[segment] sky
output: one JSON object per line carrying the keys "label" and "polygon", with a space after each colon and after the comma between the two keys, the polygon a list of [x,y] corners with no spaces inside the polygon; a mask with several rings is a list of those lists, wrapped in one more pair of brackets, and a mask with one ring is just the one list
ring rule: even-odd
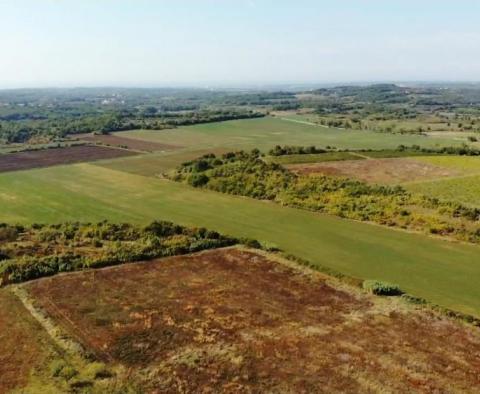
{"label": "sky", "polygon": [[86,86],[215,86],[263,85],[285,83],[322,83],[388,81],[480,81],[480,1],[469,0],[231,0],[0,0],[0,88]]}

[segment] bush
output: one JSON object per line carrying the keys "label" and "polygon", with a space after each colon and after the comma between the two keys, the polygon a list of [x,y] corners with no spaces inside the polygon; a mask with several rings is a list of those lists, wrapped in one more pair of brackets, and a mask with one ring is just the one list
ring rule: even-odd
{"label": "bush", "polygon": [[364,280],[362,287],[366,290],[373,294],[377,295],[392,296],[402,295],[404,293],[398,285],[380,281],[374,280]]}
{"label": "bush", "polygon": [[58,377],[59,376],[65,379],[65,380],[69,380],[76,376],[79,373],[73,367],[69,366],[66,366],[60,370]]}
{"label": "bush", "polygon": [[194,187],[200,187],[208,183],[209,179],[205,174],[192,174],[188,179],[189,184],[193,186]]}
{"label": "bush", "polygon": [[86,376],[91,379],[99,379],[108,378],[112,376],[112,374],[107,368],[105,364],[100,362],[93,362],[88,365],[85,369],[83,373]]}

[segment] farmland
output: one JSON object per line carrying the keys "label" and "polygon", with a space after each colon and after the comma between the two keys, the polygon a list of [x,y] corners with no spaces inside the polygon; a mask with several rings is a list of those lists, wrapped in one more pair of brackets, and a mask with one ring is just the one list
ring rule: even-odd
{"label": "farmland", "polygon": [[306,174],[319,174],[341,176],[359,179],[370,183],[387,184],[396,184],[406,182],[411,182],[435,178],[452,177],[462,175],[461,171],[450,168],[446,168],[409,158],[393,158],[391,159],[374,159],[337,161],[324,163],[304,164],[295,164],[287,165],[287,168],[297,173]]}
{"label": "farmland", "polygon": [[149,142],[143,141],[137,139],[125,138],[120,137],[116,135],[108,134],[94,134],[82,134],[76,135],[76,139],[87,142],[102,145],[124,148],[143,152],[166,151],[174,150],[180,148],[172,145],[161,144],[157,144],[153,142]]}
{"label": "farmland", "polygon": [[[32,99],[36,105],[2,108],[0,170],[0,286],[0,305],[0,375],[0,393],[13,388],[28,393],[45,386],[52,392],[123,392],[257,392],[377,392],[381,390],[435,392],[447,387],[456,393],[479,387],[480,341],[477,327],[480,317],[480,224],[479,197],[480,157],[471,127],[477,127],[477,118],[458,111],[442,115],[437,107],[374,106],[342,97],[342,88],[324,103],[326,93],[322,89],[307,94],[267,93],[256,95],[229,93],[169,92],[165,98],[150,90],[147,96],[123,96],[122,92],[99,98],[76,91],[67,111],[47,95]],[[358,288],[366,279],[408,294],[388,299],[376,297]],[[341,116],[343,122],[358,118],[363,127],[326,126],[322,121],[337,122]],[[397,130],[390,122],[405,128],[431,123],[431,131]],[[272,111],[275,106],[301,105],[297,111]],[[32,368],[12,367],[3,361],[7,358]],[[82,146],[41,149],[70,143]],[[29,351],[15,353],[16,343]],[[453,338],[451,346],[444,346],[444,337]],[[444,130],[450,116],[457,120]],[[6,153],[33,147],[39,150]]]}
{"label": "farmland", "polygon": [[38,369],[42,369],[54,352],[54,347],[47,333],[42,330],[39,324],[27,311],[16,297],[8,291],[0,289],[0,303],[2,307],[0,309],[0,373],[2,378],[0,380],[0,392],[4,393],[14,389],[25,386],[30,379],[32,370]]}
{"label": "farmland", "polygon": [[480,173],[480,158],[476,157],[462,157],[454,156],[452,157],[420,157],[414,159],[423,163],[431,165],[440,166],[448,170],[452,170],[460,173],[460,175],[443,179],[433,179],[416,182],[408,182],[403,185],[411,191],[446,200],[454,201],[471,206],[480,207],[480,189],[479,185]]}
{"label": "farmland", "polygon": [[[392,390],[408,389],[434,392],[447,386],[456,391],[467,391],[480,385],[476,371],[479,367],[480,337],[478,331],[394,300],[383,300],[340,285],[317,273],[300,269],[281,259],[243,249],[223,249],[192,255],[54,277],[29,283],[24,286],[36,308],[42,308],[67,336],[72,337],[107,365],[119,365],[130,368],[130,379],[138,379],[146,390],[197,392],[205,390],[245,392],[256,391],[376,391],[387,386]],[[449,347],[444,346],[445,337],[452,339]]]}
{"label": "farmland", "polygon": [[196,148],[213,148],[224,147],[232,149],[251,149],[256,148],[266,151],[276,144],[283,145],[302,145],[333,146],[344,149],[393,149],[402,144],[410,146],[416,144],[427,147],[436,147],[452,145],[458,145],[462,142],[450,138],[384,134],[366,131],[350,131],[332,128],[326,128],[314,125],[290,122],[274,117],[267,117],[259,119],[239,120],[183,127],[175,129],[158,131],[144,130],[129,131],[117,133],[121,136],[160,143]]}
{"label": "farmland", "polygon": [[292,164],[311,163],[327,162],[331,161],[352,160],[356,160],[365,159],[360,154],[356,154],[352,152],[325,152],[327,153],[315,154],[299,154],[279,156],[267,157],[267,160],[273,162],[284,165]]}
{"label": "farmland", "polygon": [[114,221],[124,221],[136,223],[147,223],[154,219],[164,219],[191,226],[203,226],[234,236],[246,236],[277,245],[288,252],[318,264],[364,279],[382,279],[398,283],[407,291],[441,305],[480,316],[479,302],[480,296],[477,280],[480,268],[475,262],[480,255],[480,247],[444,241],[428,237],[284,207],[273,204],[196,189],[174,182],[117,171],[91,164],[78,164],[0,175],[0,199],[3,209],[0,215],[0,222],[21,223],[71,221],[95,222],[108,218]]}
{"label": "farmland", "polygon": [[480,176],[476,175],[472,175],[468,176],[465,176],[453,178],[427,181],[406,184],[405,187],[409,190],[431,196],[447,200],[454,201],[471,206],[480,207]]}
{"label": "farmland", "polygon": [[49,149],[30,151],[0,155],[0,172],[4,172],[33,169],[32,168],[46,167],[64,164],[93,161],[103,159],[134,155],[135,153],[129,151],[97,146],[72,146],[72,147]]}

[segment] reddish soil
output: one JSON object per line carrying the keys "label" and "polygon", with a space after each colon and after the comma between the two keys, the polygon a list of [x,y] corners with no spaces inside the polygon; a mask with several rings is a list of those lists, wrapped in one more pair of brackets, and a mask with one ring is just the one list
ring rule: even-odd
{"label": "reddish soil", "polygon": [[48,336],[15,296],[6,290],[0,290],[0,297],[0,393],[5,393],[9,392],[15,388],[18,389],[26,385],[29,379],[32,369],[48,364],[47,360],[48,350],[51,346]]}
{"label": "reddish soil", "polygon": [[148,378],[144,384],[150,392],[162,393],[175,392],[195,393],[202,392],[427,392],[480,392],[480,331],[425,311],[417,310],[397,300],[368,296],[356,290],[335,287],[319,274],[299,270],[252,252],[235,249],[224,249],[197,254],[80,273],[56,276],[29,283],[26,287],[37,303],[67,331],[95,353],[101,360],[122,364]]}
{"label": "reddish soil", "polygon": [[6,154],[0,155],[0,173],[3,172],[32,169],[57,165],[92,161],[104,159],[109,159],[126,156],[135,155],[136,153],[125,150],[98,146],[75,146],[63,148],[48,149],[35,151],[27,151],[16,153]]}
{"label": "reddish soil", "polygon": [[80,135],[75,136],[84,141],[107,145],[120,147],[124,147],[128,149],[147,152],[162,151],[169,151],[178,149],[181,147],[172,145],[139,140],[124,137],[120,137],[112,134],[105,135],[87,134]]}
{"label": "reddish soil", "polygon": [[293,164],[287,166],[291,171],[302,174],[316,174],[342,176],[357,179],[371,183],[384,183],[391,184],[432,179],[437,178],[456,176],[462,175],[462,173],[453,169],[449,169],[421,162],[406,158],[390,158],[386,159],[348,160],[344,161],[328,162],[305,164]]}

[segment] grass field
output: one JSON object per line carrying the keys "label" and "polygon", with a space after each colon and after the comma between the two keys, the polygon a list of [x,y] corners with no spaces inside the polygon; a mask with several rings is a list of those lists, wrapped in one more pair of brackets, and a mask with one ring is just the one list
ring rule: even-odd
{"label": "grass field", "polygon": [[476,156],[428,156],[424,157],[416,157],[415,160],[439,166],[444,167],[460,170],[467,173],[480,173],[480,157]]}
{"label": "grass field", "polygon": [[265,159],[269,161],[284,165],[287,164],[298,164],[307,163],[328,162],[332,161],[353,160],[359,160],[364,159],[364,157],[346,152],[326,152],[328,153],[314,154],[299,154],[279,156],[269,156]]}
{"label": "grass field", "polygon": [[471,176],[467,176],[429,181],[404,184],[404,187],[411,191],[421,193],[430,196],[451,201],[455,201],[470,206],[480,207],[480,175],[473,175]]}
{"label": "grass field", "polygon": [[459,145],[459,141],[452,138],[429,137],[414,135],[385,134],[365,131],[348,131],[289,121],[271,117],[264,118],[211,123],[159,131],[139,130],[116,133],[121,136],[196,149],[208,149],[222,147],[234,149],[247,149],[258,148],[264,151],[271,149],[275,145],[316,145],[320,147],[329,145],[344,149],[393,149],[402,144],[410,146],[415,144],[427,147],[433,147]]}
{"label": "grass field", "polygon": [[429,181],[419,182],[414,182],[403,184],[407,189],[412,191],[447,200],[454,201],[471,206],[480,207],[480,157],[456,156],[434,156],[430,157],[420,157],[413,159],[423,163],[430,164],[452,170],[461,172],[460,176],[443,179],[434,179]]}
{"label": "grass field", "polygon": [[283,207],[269,203],[193,189],[184,185],[150,177],[145,177],[90,164],[76,164],[0,175],[0,222],[22,223],[41,222],[58,222],[66,220],[97,221],[105,219],[143,223],[156,219],[165,219],[192,226],[204,226],[232,235],[249,237],[272,243],[291,253],[350,275],[366,279],[381,279],[398,283],[408,292],[447,307],[480,316],[480,289],[477,278],[480,274],[480,247],[449,242],[428,237]]}
{"label": "grass field", "polygon": [[[459,141],[468,142],[468,136],[478,136],[475,132],[463,130],[459,127],[459,123],[466,125],[464,122],[448,120],[434,115],[422,115],[414,119],[377,120],[369,119],[362,119],[362,126],[368,130],[392,130],[398,133],[402,131],[407,132],[417,132],[420,130],[430,136],[440,136],[454,138]],[[279,117],[293,121],[313,123],[319,124],[322,120],[328,123],[329,120],[335,120],[342,119],[346,120],[351,119],[351,116],[336,115],[324,116],[313,113],[298,114],[286,111],[277,113]]]}
{"label": "grass field", "polygon": [[184,162],[195,159],[207,153],[214,153],[219,154],[226,153],[229,149],[216,148],[218,149],[205,149],[199,150],[191,149],[168,152],[150,154],[111,160],[105,160],[94,164],[96,164],[103,167],[126,172],[139,175],[150,176],[158,175],[162,173],[177,167]]}

